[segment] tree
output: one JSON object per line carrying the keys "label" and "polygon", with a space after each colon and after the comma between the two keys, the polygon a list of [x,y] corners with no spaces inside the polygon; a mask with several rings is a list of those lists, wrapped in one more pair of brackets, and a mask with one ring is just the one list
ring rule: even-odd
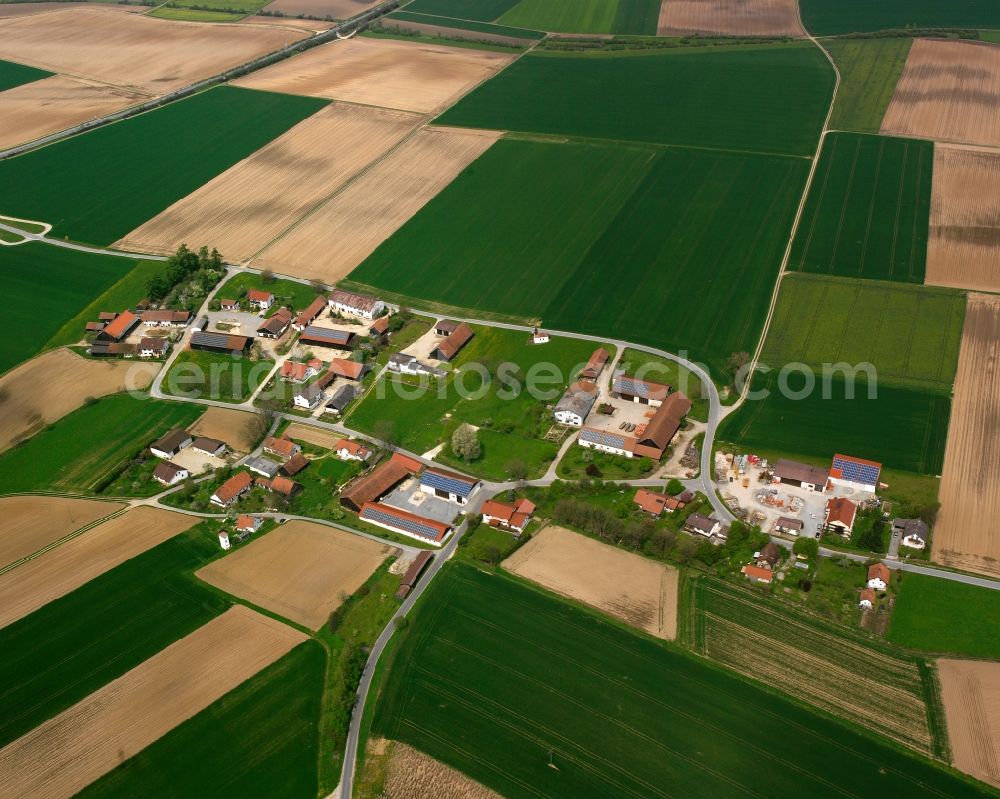
{"label": "tree", "polygon": [[268,269],[264,269],[260,274],[261,281],[266,284],[274,282],[275,276],[272,270]]}
{"label": "tree", "polygon": [[678,543],[676,549],[676,559],[682,565],[686,565],[693,559],[699,548],[699,543],[689,536],[684,536]]}
{"label": "tree", "polygon": [[514,458],[506,462],[504,469],[510,479],[519,481],[526,478],[527,471],[527,467],[524,461],[518,458]]}
{"label": "tree", "polygon": [[273,409],[269,407],[261,407],[246,421],[244,432],[247,440],[255,443],[261,440],[270,428],[273,422],[275,413]]}
{"label": "tree", "polygon": [[682,483],[675,478],[672,478],[667,482],[666,489],[667,494],[671,496],[676,496],[684,491],[684,487]]}
{"label": "tree", "polygon": [[819,545],[815,538],[798,538],[793,545],[793,550],[794,554],[802,556],[806,558],[817,558],[819,550]]}
{"label": "tree", "polygon": [[314,279],[310,281],[311,288],[318,294],[322,294],[326,292],[327,288],[325,284],[320,279]]}
{"label": "tree", "polygon": [[750,355],[746,352],[740,351],[738,352],[733,352],[729,357],[727,361],[727,368],[732,377],[732,383],[735,388],[737,380],[741,375],[741,371],[751,360]]}
{"label": "tree", "polygon": [[398,445],[398,438],[395,421],[386,419],[380,419],[374,424],[373,431],[375,438],[383,442],[386,447],[390,450],[394,450]]}
{"label": "tree", "polygon": [[454,432],[452,436],[451,443],[452,449],[455,455],[464,459],[467,464],[480,457],[481,449],[477,432],[471,425],[465,424],[461,424]]}

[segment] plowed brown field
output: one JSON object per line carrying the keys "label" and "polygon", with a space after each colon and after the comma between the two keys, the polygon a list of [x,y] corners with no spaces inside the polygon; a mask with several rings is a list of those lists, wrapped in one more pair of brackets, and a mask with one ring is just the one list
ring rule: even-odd
{"label": "plowed brown field", "polygon": [[[62,11],[73,8],[94,8],[93,4],[84,2],[77,3],[71,2],[50,2],[0,3],[0,19],[25,16],[56,11]],[[130,13],[144,13],[149,10],[148,7],[136,5],[132,6],[108,3],[104,8],[108,10],[119,11]]]}
{"label": "plowed brown field", "polygon": [[378,4],[379,0],[276,0],[267,6],[268,11],[277,11],[292,17],[303,15],[323,18],[330,17],[334,19],[348,19]]}
{"label": "plowed brown field", "polygon": [[247,545],[197,571],[196,576],[217,587],[312,629],[318,629],[342,602],[342,598],[358,589],[394,548],[320,524],[293,520]]}
{"label": "plowed brown field", "polygon": [[59,497],[27,496],[0,497],[0,517],[3,521],[0,527],[0,566],[4,566],[33,553],[71,533],[124,508],[122,503],[106,502],[94,500]]}
{"label": "plowed brown field", "polygon": [[[42,797],[57,799],[69,798],[125,760],[139,752],[307,639],[302,633],[242,606],[237,605],[48,721],[0,750],[0,794],[12,797]],[[212,745],[224,745],[224,741],[206,741],[206,758]]]}
{"label": "plowed brown field", "polygon": [[262,252],[253,266],[310,279],[315,278],[332,284],[349,273],[472,162],[490,147],[500,134],[493,132],[425,128]]}
{"label": "plowed brown field", "polygon": [[931,215],[925,283],[929,284],[996,292],[1000,290],[1000,151],[953,145],[938,144],[935,148]]}
{"label": "plowed brown field", "polygon": [[250,447],[256,442],[248,438],[248,424],[254,420],[254,415],[248,412],[216,407],[210,407],[190,428],[191,432],[203,436],[223,441],[232,449],[242,452],[249,452]]}
{"label": "plowed brown field", "polygon": [[119,361],[97,361],[84,358],[67,349],[60,349],[47,352],[24,363],[0,377],[0,452],[81,406],[87,397],[99,397],[129,389],[143,389],[150,384],[160,364]]}
{"label": "plowed brown field", "polygon": [[0,147],[7,147],[26,142],[73,126],[141,102],[146,96],[125,89],[59,76],[55,76],[0,92],[0,117],[5,121],[0,130]]}
{"label": "plowed brown field", "polygon": [[198,522],[199,518],[143,506],[128,511],[13,569],[0,577],[0,627],[4,627],[83,585],[92,579],[127,560],[188,529]]}
{"label": "plowed brown field", "polygon": [[136,229],[118,243],[121,248],[162,253],[172,252],[185,241],[210,241],[228,260],[247,260],[364,167],[379,157],[422,122],[423,117],[403,112],[339,104],[325,108]]}
{"label": "plowed brown field", "polygon": [[996,145],[1000,142],[1000,47],[984,43],[916,39],[913,43],[904,70],[882,123],[882,133],[963,143]]}
{"label": "plowed brown field", "polygon": [[940,491],[941,506],[934,530],[932,553],[935,560],[944,564],[973,571],[1000,576],[1000,530],[990,520],[1000,518],[1000,487],[994,473],[1000,454],[1000,296],[970,294],[965,319]]}
{"label": "plowed brown field", "polygon": [[514,56],[495,52],[385,39],[354,38],[323,45],[235,81],[235,85],[264,90],[337,99],[363,104],[427,113],[443,109],[478,83],[490,77],[509,63]]}
{"label": "plowed brown field", "polygon": [[797,8],[797,0],[662,0],[660,10],[657,35],[664,36],[682,35],[692,33],[704,33],[726,35],[764,35],[799,37],[806,35],[800,24]]}
{"label": "plowed brown field", "polygon": [[676,637],[677,617],[677,571],[670,567],[602,543],[561,527],[548,526],[501,564],[508,570],[555,592],[587,604],[660,638],[672,640]]}
{"label": "plowed brown field", "polygon": [[298,423],[293,423],[285,429],[285,434],[290,438],[320,447],[332,448],[335,442],[344,437],[333,432],[307,425]]}
{"label": "plowed brown field", "polygon": [[959,769],[985,782],[1000,787],[1000,663],[943,659],[938,661],[938,669],[954,766]]}
{"label": "plowed brown field", "polygon": [[289,28],[171,21],[95,8],[72,8],[62,11],[14,18],[0,22],[0,57],[75,77],[83,77],[119,86],[137,88],[156,96],[218,73],[305,37],[309,32]]}

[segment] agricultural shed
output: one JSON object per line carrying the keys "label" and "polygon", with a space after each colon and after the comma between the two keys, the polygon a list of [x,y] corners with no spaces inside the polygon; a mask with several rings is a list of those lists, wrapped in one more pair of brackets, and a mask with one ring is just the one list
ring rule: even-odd
{"label": "agricultural shed", "polygon": [[252,341],[249,337],[202,331],[196,331],[191,335],[190,349],[220,353],[239,352],[246,353],[249,349]]}
{"label": "agricultural shed", "polygon": [[415,472],[400,460],[394,458],[384,462],[367,474],[359,477],[350,483],[341,494],[340,502],[344,506],[356,512],[360,512],[365,505],[375,501],[390,492],[393,488]]}
{"label": "agricultural shed", "polygon": [[361,509],[360,518],[374,525],[405,535],[434,543],[438,543],[446,536],[450,529],[450,525],[413,514],[391,506],[375,502],[367,502]]}
{"label": "agricultural shed", "polygon": [[432,356],[438,360],[442,360],[450,362],[458,353],[474,336],[474,331],[464,322],[458,325],[444,340],[440,342],[436,349],[432,352]]}
{"label": "agricultural shed", "polygon": [[779,459],[773,468],[773,478],[775,482],[820,492],[825,492],[828,473],[823,469],[787,459]]}

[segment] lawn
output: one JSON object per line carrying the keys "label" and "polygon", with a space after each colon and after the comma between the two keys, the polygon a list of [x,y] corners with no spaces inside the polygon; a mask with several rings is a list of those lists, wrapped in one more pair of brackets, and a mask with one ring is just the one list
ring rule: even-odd
{"label": "lawn", "polygon": [[806,29],[816,35],[834,35],[911,27],[922,28],[995,28],[1000,27],[1000,5],[982,0],[878,0],[801,0],[801,16]]}
{"label": "lawn", "polygon": [[488,22],[495,20],[517,4],[520,0],[416,0],[406,6],[406,11]]}
{"label": "lawn", "polygon": [[216,294],[216,299],[243,299],[249,290],[263,290],[275,295],[276,302],[272,309],[276,310],[281,305],[288,306],[297,312],[305,309],[317,298],[317,292],[311,285],[291,280],[274,278],[266,279],[259,273],[244,272],[236,274],[223,283]]}
{"label": "lawn", "polygon": [[373,719],[372,733],[411,744],[510,798],[535,797],[661,796],[710,797],[758,794],[765,774],[768,796],[896,795],[912,797],[984,795],[981,789],[956,774],[739,679],[692,656],[642,636],[504,576],[454,563],[432,584],[402,640]]}
{"label": "lawn", "polygon": [[170,6],[177,9],[192,8],[199,10],[233,13],[252,14],[267,4],[270,0],[171,0]]}
{"label": "lawn", "polygon": [[545,52],[531,52],[465,97],[437,119],[442,124],[548,134],[801,155],[813,154],[833,88],[834,72],[817,47],[795,43],[724,48],[692,48],[588,54]]}
{"label": "lawn", "polygon": [[933,142],[836,132],[827,137],[792,249],[789,268],[801,271],[923,284],[925,269],[930,209],[933,154]]}
{"label": "lawn", "polygon": [[541,31],[494,24],[470,20],[461,20],[448,17],[419,13],[414,13],[407,11],[397,11],[387,15],[386,19],[445,27],[497,36],[503,36],[528,39],[541,39],[546,35]]}
{"label": "lawn", "polygon": [[[284,94],[268,93],[227,86],[216,88],[117,123],[109,125],[0,163],[0,183],[5,187],[2,213],[49,222],[53,227],[52,235],[100,244],[110,244],[326,105],[328,101]],[[213,242],[187,242],[194,248]]]}
{"label": "lawn", "polygon": [[52,76],[53,73],[18,63],[0,60],[0,92]]}
{"label": "lawn", "polygon": [[962,292],[896,283],[792,274],[784,278],[762,358],[775,371],[788,363],[803,362],[821,374],[825,364],[846,363],[852,365],[867,363],[875,368],[880,386],[889,385],[935,390],[950,394],[957,365],[967,298]]}
{"label": "lawn", "polygon": [[[80,252],[36,242],[29,242],[18,246],[0,246],[0,266],[7,289],[8,303],[7,318],[12,326],[11,333],[0,340],[0,373],[37,354],[62,327],[94,298],[100,295],[136,266],[136,261],[125,258]],[[71,341],[80,341],[84,333],[82,321]]]}
{"label": "lawn", "polygon": [[188,426],[202,414],[204,409],[194,404],[160,401],[125,393],[108,396],[87,404],[47,427],[23,444],[0,455],[0,484],[7,493],[41,490],[90,492],[98,489],[115,475],[136,452],[173,428]]}
{"label": "lawn", "polygon": [[[163,6],[151,12],[147,16],[171,20],[206,22],[227,22],[238,21],[244,17],[245,13],[233,13],[224,11],[200,10],[169,6]],[[200,4],[204,0],[198,0]]]}
{"label": "lawn", "polygon": [[720,425],[718,440],[733,442],[745,447],[776,450],[792,456],[814,456],[827,462],[836,451],[877,461],[891,468],[928,475],[939,475],[942,469],[951,402],[945,394],[879,384],[876,399],[870,399],[863,378],[855,388],[855,399],[848,399],[844,380],[834,379],[827,382],[825,392],[822,380],[817,380],[813,389],[803,400],[796,397],[807,387],[801,375],[791,375],[787,381],[788,393],[781,392],[778,371],[754,379],[753,392],[768,391],[766,398],[749,400]]}
{"label": "lawn", "polygon": [[350,274],[350,283],[387,289],[421,299],[486,312],[541,319],[554,328],[629,339],[676,352],[684,350],[719,371],[733,351],[755,349],[807,169],[804,159],[679,149],[614,148],[593,144],[557,144],[514,140],[498,142]]}
{"label": "lawn", "polygon": [[898,596],[888,634],[889,640],[910,649],[944,655],[955,655],[975,658],[1000,659],[1000,591],[914,573],[893,572]]}
{"label": "lawn", "polygon": [[0,686],[0,745],[6,744],[70,706],[223,612],[230,604],[220,595],[189,575],[220,553],[213,523],[205,522],[109,571],[0,631]]}
{"label": "lawn", "polygon": [[163,382],[163,392],[171,395],[239,403],[246,401],[263,382],[274,366],[274,362],[269,360],[253,361],[244,357],[234,357],[230,354],[201,351],[185,350],[178,355]]}
{"label": "lawn", "polygon": [[[319,728],[327,655],[321,644],[308,640],[83,790],[78,796],[82,799],[118,797],[238,796],[244,798],[274,799],[278,797],[313,799],[318,793],[317,771]],[[224,764],[214,755],[217,751],[224,757]]]}
{"label": "lawn", "polygon": [[[500,23],[548,31],[571,33],[620,33],[655,34],[659,3],[653,0],[565,0],[556,3],[552,0],[522,0],[499,19]],[[621,28],[618,22],[621,15]]]}
{"label": "lawn", "polygon": [[834,59],[841,75],[841,81],[830,125],[831,129],[874,133],[878,133],[885,113],[905,64],[912,42],[905,38],[874,38],[870,39],[845,39],[824,41],[823,45]]}

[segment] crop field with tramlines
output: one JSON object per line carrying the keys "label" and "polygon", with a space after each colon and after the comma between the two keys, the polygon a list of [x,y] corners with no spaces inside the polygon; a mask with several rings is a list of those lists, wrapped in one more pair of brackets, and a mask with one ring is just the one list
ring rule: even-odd
{"label": "crop field with tramlines", "polygon": [[[854,723],[875,728],[879,733],[926,754],[942,754],[946,745],[933,679],[925,663],[835,622],[830,622],[783,602],[766,599],[757,592],[708,577],[698,577],[688,581],[689,637],[694,650],[747,676],[781,688],[799,700]],[[892,713],[871,715],[872,707],[892,707]]]}

